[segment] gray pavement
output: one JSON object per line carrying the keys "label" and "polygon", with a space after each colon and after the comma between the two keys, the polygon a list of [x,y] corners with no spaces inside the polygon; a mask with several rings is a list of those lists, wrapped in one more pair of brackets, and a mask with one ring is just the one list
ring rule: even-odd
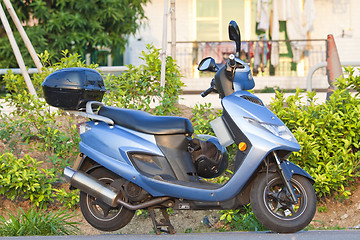
{"label": "gray pavement", "polygon": [[106,235],[76,236],[41,236],[19,237],[2,237],[0,239],[19,240],[26,240],[30,239],[39,240],[98,240],[96,239],[105,240],[117,240],[121,239],[132,240],[146,240],[150,239],[163,240],[183,240],[187,239],[202,240],[219,240],[240,239],[249,240],[256,239],[260,240],[264,239],[269,240],[337,240],[360,240],[360,230],[333,230],[331,231],[303,231],[291,234],[280,234],[269,232],[227,232],[201,233],[179,234],[172,235],[164,234],[158,236],[154,234],[138,235],[116,235],[110,234]]}

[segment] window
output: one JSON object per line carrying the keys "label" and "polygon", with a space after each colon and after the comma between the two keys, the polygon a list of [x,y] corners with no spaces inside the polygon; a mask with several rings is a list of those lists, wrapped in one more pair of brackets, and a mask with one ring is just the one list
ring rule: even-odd
{"label": "window", "polygon": [[195,14],[196,40],[201,41],[224,41],[228,40],[228,25],[231,20],[235,20],[239,26],[243,40],[248,40],[252,37],[255,37],[256,7],[256,0],[195,0]]}

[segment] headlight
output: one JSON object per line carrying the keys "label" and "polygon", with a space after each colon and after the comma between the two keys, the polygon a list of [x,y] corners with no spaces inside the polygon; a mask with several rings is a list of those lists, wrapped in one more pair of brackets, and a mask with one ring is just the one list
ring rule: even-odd
{"label": "headlight", "polygon": [[281,138],[292,142],[297,143],[297,141],[289,129],[284,125],[279,125],[268,123],[258,121],[252,118],[244,117],[246,119],[252,124],[256,126],[264,128],[276,136],[281,137]]}

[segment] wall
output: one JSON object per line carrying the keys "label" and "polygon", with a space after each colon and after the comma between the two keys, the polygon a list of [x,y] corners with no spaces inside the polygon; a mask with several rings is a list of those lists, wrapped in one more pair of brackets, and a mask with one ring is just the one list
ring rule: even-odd
{"label": "wall", "polygon": [[358,23],[360,22],[360,14],[358,14],[360,7],[360,1],[356,0],[315,0],[317,15],[314,25],[314,30],[311,34],[311,38],[319,38],[326,39],[327,35],[331,34],[334,36],[341,61],[360,61],[360,27]]}
{"label": "wall", "polygon": [[[142,62],[138,58],[141,52],[146,49],[146,44],[153,43],[156,48],[161,48],[162,46],[163,25],[164,5],[164,0],[153,0],[145,6],[145,13],[148,19],[146,23],[139,31],[135,37],[130,37],[128,46],[125,53],[125,64],[131,64],[138,65]],[[193,32],[193,0],[176,0],[176,41],[194,41]],[[171,42],[171,25],[170,16],[169,14],[167,26],[167,41]],[[170,56],[170,47],[166,52]],[[170,7],[170,0],[169,2],[169,9]]]}
{"label": "wall", "polygon": [[[316,39],[325,39],[329,33],[334,35],[341,61],[360,61],[360,27],[358,24],[360,21],[360,14],[357,13],[360,8],[360,0],[314,0],[316,5],[317,17],[314,23],[314,29],[311,33],[311,38]],[[145,45],[152,42],[157,48],[161,48],[162,42],[163,18],[164,0],[153,0],[145,6],[146,15],[148,18],[148,22],[139,32],[135,37],[131,37],[125,55],[125,64],[140,64],[138,57],[141,52],[145,49]],[[193,13],[193,0],[176,0],[176,25],[177,41],[195,41]],[[171,25],[169,17],[168,24],[168,36],[167,40],[171,41]],[[168,48],[167,53],[170,54],[170,49]]]}

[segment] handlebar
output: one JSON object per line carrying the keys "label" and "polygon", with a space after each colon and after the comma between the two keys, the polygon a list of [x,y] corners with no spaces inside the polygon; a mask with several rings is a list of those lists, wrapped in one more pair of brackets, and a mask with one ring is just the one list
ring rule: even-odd
{"label": "handlebar", "polygon": [[212,79],[211,84],[211,85],[208,89],[201,93],[201,96],[204,97],[205,97],[212,92],[216,92],[217,94],[218,90],[217,92],[215,84],[215,79]]}
{"label": "handlebar", "polygon": [[214,89],[212,86],[203,92],[201,94],[202,97],[205,97],[209,94],[214,91]]}

